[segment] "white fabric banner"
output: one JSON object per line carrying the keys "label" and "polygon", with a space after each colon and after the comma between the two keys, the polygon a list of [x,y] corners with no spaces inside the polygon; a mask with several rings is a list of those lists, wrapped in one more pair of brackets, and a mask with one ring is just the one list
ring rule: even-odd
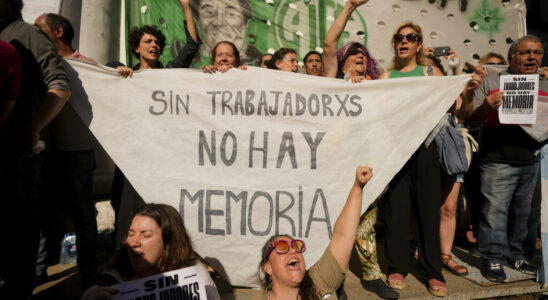
{"label": "white fabric banner", "polygon": [[356,165],[368,165],[373,167],[374,176],[365,188],[363,210],[379,196],[391,179],[401,168],[451,106],[470,77],[466,75],[450,77],[426,77],[368,81],[357,85],[345,81],[250,67],[247,71],[232,70],[224,74],[205,74],[198,70],[180,69],[148,70],[134,73],[133,78],[123,79],[114,70],[71,59],[72,104],[85,121],[90,119],[89,104],[92,108],[91,130],[145,201],[170,204],[179,209],[198,253],[233,285],[256,286],[256,273],[262,246],[271,235],[286,233],[304,240],[307,244],[306,260],[310,266],[320,257],[328,243],[336,219],[345,202],[354,178]]}

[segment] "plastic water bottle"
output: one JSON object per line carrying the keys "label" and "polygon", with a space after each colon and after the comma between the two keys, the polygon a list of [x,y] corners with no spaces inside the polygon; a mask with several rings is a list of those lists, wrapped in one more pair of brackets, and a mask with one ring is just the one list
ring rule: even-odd
{"label": "plastic water bottle", "polygon": [[77,259],[76,238],[75,234],[76,233],[73,232],[65,234],[61,244],[60,263],[63,264],[75,264]]}

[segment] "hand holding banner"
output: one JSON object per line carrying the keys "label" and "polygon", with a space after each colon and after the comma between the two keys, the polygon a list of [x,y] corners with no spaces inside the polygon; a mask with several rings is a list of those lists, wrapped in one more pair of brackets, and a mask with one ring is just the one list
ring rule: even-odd
{"label": "hand holding banner", "polygon": [[84,87],[79,102],[89,100],[93,108],[91,130],[145,201],[169,204],[179,209],[198,253],[233,285],[257,286],[255,274],[260,258],[260,247],[271,235],[285,233],[304,240],[309,246],[304,258],[312,263],[320,257],[331,236],[333,223],[341,210],[357,165],[370,165],[376,173],[364,190],[363,211],[376,199],[451,106],[471,76],[409,78],[371,81],[354,84],[345,81],[250,67],[247,71],[232,70],[225,73],[207,74],[189,69],[146,70],[135,73],[131,79],[124,79],[98,66],[71,60],[73,69],[71,84]]}

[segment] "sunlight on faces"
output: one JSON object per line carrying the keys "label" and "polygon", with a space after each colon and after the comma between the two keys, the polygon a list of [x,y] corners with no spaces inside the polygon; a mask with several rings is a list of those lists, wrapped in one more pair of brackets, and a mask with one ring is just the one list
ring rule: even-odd
{"label": "sunlight on faces", "polygon": [[243,7],[239,4],[238,0],[201,0],[199,10],[199,24],[203,34],[206,49],[212,49],[218,42],[225,41],[230,41],[235,44],[238,49],[242,50],[244,46],[245,39],[244,39],[247,27],[243,12]]}
{"label": "sunlight on faces", "polygon": [[235,61],[235,56],[233,48],[228,44],[224,43],[220,43],[215,50],[215,56],[214,65],[216,68],[225,65],[233,67],[237,67],[234,65]]}
{"label": "sunlight on faces", "polygon": [[[410,58],[416,56],[417,52],[422,48],[422,43],[418,39],[415,41],[408,41],[406,37],[400,42],[395,42],[395,53],[397,57],[401,59],[405,59]],[[413,28],[409,27],[404,27],[397,33],[405,36],[412,33],[417,33]]]}
{"label": "sunlight on faces", "polygon": [[284,59],[279,60],[276,62],[276,66],[279,70],[283,71],[292,72],[297,72],[298,70],[298,62],[297,57],[295,53],[288,53],[282,58]]}
{"label": "sunlight on faces", "polygon": [[146,216],[136,215],[133,219],[131,224],[126,242],[131,265],[135,273],[141,277],[143,276],[152,275],[157,273],[157,264],[164,250],[164,246],[161,229],[157,223],[151,218]]}
{"label": "sunlight on faces", "polygon": [[[291,246],[286,254],[278,254],[274,249],[271,253],[267,261],[262,267],[264,272],[270,275],[272,279],[273,286],[280,285],[292,287],[299,287],[304,277],[306,270],[303,254],[298,252]],[[282,235],[274,241],[280,240],[291,241],[291,239]]]}
{"label": "sunlight on faces", "polygon": [[350,75],[366,75],[367,65],[367,58],[365,54],[362,49],[358,49],[359,53],[352,55],[348,56],[343,65],[343,69],[345,73],[346,72],[350,71]]}
{"label": "sunlight on faces", "polygon": [[311,75],[320,76],[322,72],[322,64],[321,57],[317,54],[310,54],[304,63],[304,67],[303,68],[308,75]]}
{"label": "sunlight on faces", "polygon": [[543,56],[543,47],[541,43],[529,40],[523,40],[517,45],[515,53],[511,55],[510,68],[514,74],[536,74],[539,67],[541,63]]}
{"label": "sunlight on faces", "polygon": [[148,62],[155,62],[159,59],[161,52],[157,37],[148,33],[144,33],[140,41],[139,46],[135,50],[139,55],[141,60],[145,60]]}

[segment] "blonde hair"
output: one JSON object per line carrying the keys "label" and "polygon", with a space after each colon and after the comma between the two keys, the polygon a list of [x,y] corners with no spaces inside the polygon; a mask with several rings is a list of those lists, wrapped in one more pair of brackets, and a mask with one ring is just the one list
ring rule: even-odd
{"label": "blonde hair", "polygon": [[[391,67],[388,70],[397,69],[397,55],[395,51],[396,44],[395,40],[395,36],[403,29],[408,27],[414,30],[418,34],[418,39],[417,43],[423,43],[423,37],[422,30],[420,26],[410,21],[406,21],[400,25],[394,33],[391,40],[392,46],[394,50],[394,55]],[[416,63],[419,65],[424,65],[425,63],[423,48],[422,46],[416,54]]]}

